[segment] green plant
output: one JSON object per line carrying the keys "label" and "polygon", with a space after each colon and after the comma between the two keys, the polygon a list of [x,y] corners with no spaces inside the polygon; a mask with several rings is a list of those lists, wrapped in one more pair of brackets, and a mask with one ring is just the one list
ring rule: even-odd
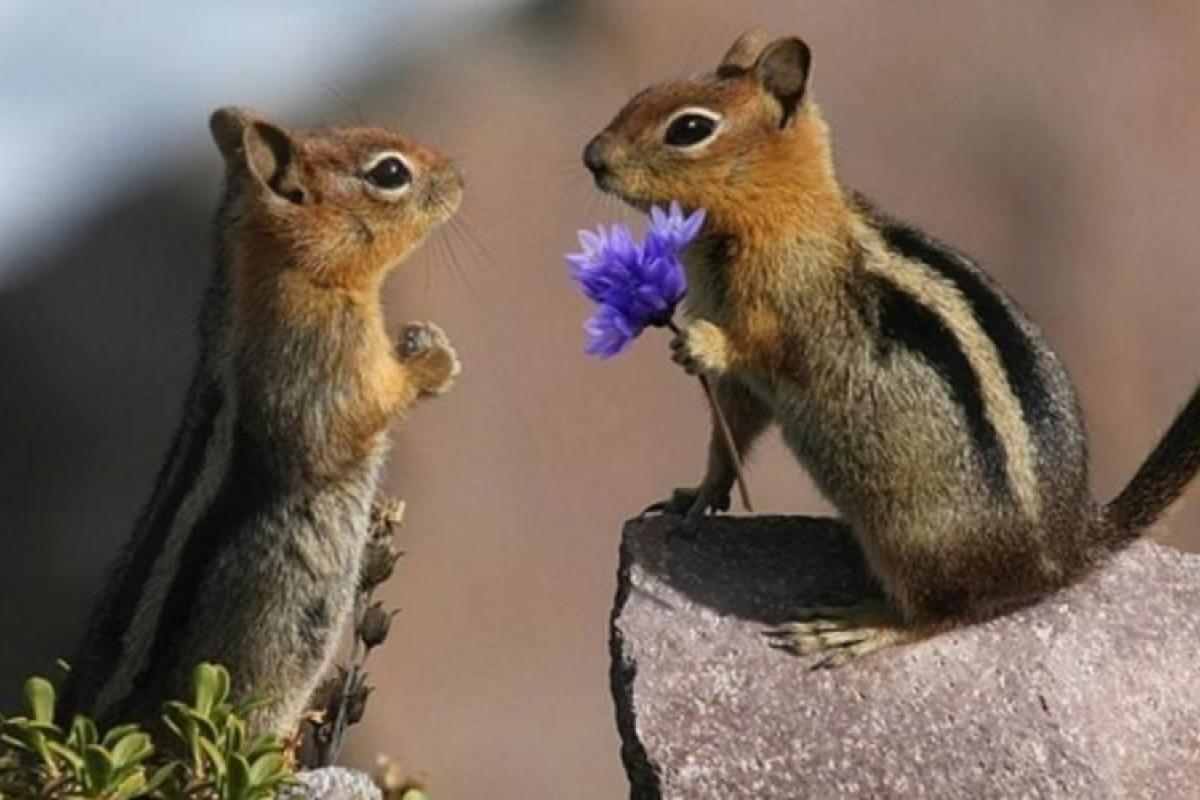
{"label": "green plant", "polygon": [[167,776],[162,770],[152,774],[148,761],[154,750],[150,737],[135,726],[117,726],[101,736],[92,720],[77,716],[66,730],[53,723],[56,694],[53,685],[43,678],[35,677],[25,682],[24,693],[30,713],[28,717],[0,718],[0,797],[40,797],[49,799],[82,797],[109,800],[147,796],[164,783]]}
{"label": "green plant", "polygon": [[119,725],[101,735],[92,719],[77,715],[65,729],[54,722],[56,697],[53,685],[42,677],[31,678],[24,687],[29,716],[0,719],[0,800],[20,798],[110,800],[147,797],[169,800],[273,800],[279,790],[292,782],[292,771],[283,740],[271,734],[250,738],[246,719],[262,702],[235,704],[230,701],[230,675],[223,667],[202,663],[193,672],[192,703],[171,702],[164,708],[162,741],[157,743],[137,725]]}
{"label": "green plant", "polygon": [[167,702],[163,720],[180,747],[168,778],[163,787],[164,797],[201,798],[215,800],[271,800],[282,786],[291,781],[292,771],[286,752],[286,745],[280,737],[266,733],[250,739],[246,718],[266,701],[233,704],[230,700],[230,675],[224,667],[201,663],[195,670],[193,681],[193,701],[190,705],[176,701]]}

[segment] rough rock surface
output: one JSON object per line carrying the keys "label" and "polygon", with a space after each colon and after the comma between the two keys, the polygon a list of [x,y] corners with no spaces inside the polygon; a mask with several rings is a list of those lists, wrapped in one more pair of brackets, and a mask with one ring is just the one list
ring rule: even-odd
{"label": "rough rock surface", "polygon": [[611,623],[612,685],[632,798],[722,798],[1200,798],[1200,559],[1147,542],[1138,543],[1081,583],[1020,612],[910,646],[886,650],[838,670],[811,670],[812,658],[800,658],[769,649],[760,633],[808,603],[872,592],[855,549],[837,522],[799,518],[717,518],[691,540],[670,535],[668,520],[631,521],[624,531],[617,597]]}
{"label": "rough rock surface", "polygon": [[367,775],[353,770],[337,767],[329,767],[300,773],[297,777],[303,786],[296,787],[288,796],[288,800],[382,800],[382,793]]}

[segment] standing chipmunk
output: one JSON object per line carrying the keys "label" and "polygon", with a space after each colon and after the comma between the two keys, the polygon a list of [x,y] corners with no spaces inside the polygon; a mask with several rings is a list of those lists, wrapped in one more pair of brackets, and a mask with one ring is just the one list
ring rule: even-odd
{"label": "standing chipmunk", "polygon": [[270,700],[254,719],[255,730],[285,733],[297,722],[351,611],[390,422],[410,409],[418,398],[446,392],[460,368],[456,355],[436,325],[408,324],[395,344],[385,328],[379,296],[386,275],[459,207],[463,187],[460,175],[445,157],[396,133],[374,128],[351,128],[303,133],[287,130],[250,111],[225,107],[212,114],[209,128],[226,164],[224,195],[215,220],[216,264],[199,320],[200,354],[178,431],[151,497],[100,598],[65,690],[66,711],[91,713],[104,723],[155,720],[164,700],[187,696],[191,671],[201,660],[219,663],[230,669],[235,697]]}
{"label": "standing chipmunk", "polygon": [[[687,255],[689,322],[672,345],[676,362],[712,377],[742,453],[773,420],[780,425],[786,443],[848,523],[886,600],[805,610],[771,635],[773,645],[801,654],[822,653],[821,665],[834,666],[891,644],[908,642],[1026,604],[1074,580],[1141,533],[1179,496],[1200,466],[1200,391],[1196,392],[1128,486],[1108,505],[1094,501],[1089,490],[1085,438],[1076,394],[1061,363],[1036,328],[990,278],[968,258],[881,211],[837,182],[828,129],[809,92],[810,49],[797,37],[769,41],[759,30],[738,39],[711,75],[657,85],[635,96],[583,152],[598,187],[641,209],[671,201],[708,211],[706,227]],[[682,516],[684,530],[692,530],[707,512],[728,509],[733,468],[715,432],[703,482],[651,507]]]}

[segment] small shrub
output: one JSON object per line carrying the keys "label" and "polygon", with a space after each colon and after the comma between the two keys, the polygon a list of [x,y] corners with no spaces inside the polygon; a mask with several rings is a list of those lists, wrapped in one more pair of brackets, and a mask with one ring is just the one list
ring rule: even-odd
{"label": "small shrub", "polygon": [[124,800],[128,798],[219,800],[273,800],[279,791],[294,780],[284,741],[270,734],[249,738],[246,718],[261,702],[234,704],[229,699],[230,675],[223,667],[202,663],[193,672],[192,703],[172,701],[165,706],[163,720],[167,740],[157,743],[137,725],[119,725],[101,734],[92,720],[77,715],[66,730],[54,723],[56,696],[53,684],[41,677],[30,678],[24,689],[30,715],[0,719],[0,800],[32,798],[47,800]]}

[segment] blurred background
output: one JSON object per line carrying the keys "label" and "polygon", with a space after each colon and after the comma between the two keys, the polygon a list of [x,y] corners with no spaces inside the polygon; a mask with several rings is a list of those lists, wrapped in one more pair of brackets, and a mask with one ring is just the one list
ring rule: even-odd
{"label": "blurred background", "polygon": [[[378,690],[351,741],[349,760],[365,766],[381,751],[427,776],[434,797],[614,797],[626,794],[608,691],[607,627],[621,522],[672,488],[699,478],[707,433],[705,405],[693,382],[668,363],[666,336],[653,332],[622,357],[603,364],[582,355],[584,304],[560,260],[579,227],[629,216],[596,196],[578,159],[582,146],[636,89],[666,77],[711,69],[738,32],[757,24],[806,38],[815,52],[815,91],[833,128],[842,179],[983,261],[1040,323],[1078,382],[1091,433],[1095,489],[1106,498],[1126,480],[1200,375],[1200,93],[1200,5],[1186,0],[992,3],[809,0],[805,2],[398,0],[165,3],[3,0],[0,9],[0,531],[0,708],[12,709],[21,679],[68,653],[104,568],[126,535],[174,428],[194,355],[192,322],[210,265],[209,219],[219,191],[220,163],[205,129],[210,109],[229,102],[253,106],[293,125],[369,122],[398,127],[457,156],[469,179],[462,231],[445,230],[392,278],[385,296],[391,320],[434,319],[448,330],[466,365],[457,390],[397,425],[386,490],[409,501],[401,542],[407,553],[385,594],[403,612],[371,668]],[[772,437],[754,459],[748,477],[762,512],[825,512],[809,481]],[[1166,543],[1200,550],[1200,514],[1194,500],[1155,534]]]}

